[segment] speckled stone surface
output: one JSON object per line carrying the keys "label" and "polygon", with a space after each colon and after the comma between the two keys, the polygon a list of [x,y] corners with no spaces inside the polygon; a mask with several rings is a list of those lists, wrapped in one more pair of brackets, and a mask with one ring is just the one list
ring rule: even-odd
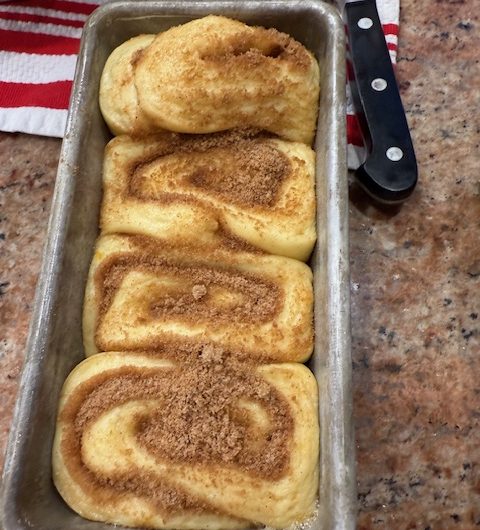
{"label": "speckled stone surface", "polygon": [[0,456],[0,467],[3,467],[3,456],[5,448],[18,385],[35,288],[41,262],[41,258],[59,154],[60,143],[59,139],[0,133]]}
{"label": "speckled stone surface", "polygon": [[413,196],[399,211],[388,212],[371,207],[359,191],[351,187],[351,265],[354,384],[354,410],[357,444],[359,529],[461,529],[480,528],[480,83],[480,20],[476,3],[468,0],[402,0],[400,46],[397,72],[416,148],[419,167],[419,184]]}
{"label": "speckled stone surface", "polygon": [[[480,173],[478,160],[480,155],[480,21],[474,0],[402,0],[400,44],[397,72],[419,162],[420,182],[412,198],[400,209],[391,211],[374,207],[353,182],[350,189],[352,318],[354,413],[357,444],[359,529],[480,529]],[[0,454],[3,454],[15,396],[42,249],[60,144],[58,140],[0,133]]]}

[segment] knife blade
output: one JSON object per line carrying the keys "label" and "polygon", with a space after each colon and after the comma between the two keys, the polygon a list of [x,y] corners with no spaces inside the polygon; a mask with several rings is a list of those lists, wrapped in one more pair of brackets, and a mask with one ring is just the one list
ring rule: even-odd
{"label": "knife blade", "polygon": [[410,196],[414,189],[418,178],[418,172],[415,152],[387,46],[376,6],[375,0],[338,0],[339,6],[344,13],[354,77],[350,82],[353,101],[367,153],[366,161],[356,170],[356,177],[362,187],[372,196],[381,202],[392,203],[402,202]]}

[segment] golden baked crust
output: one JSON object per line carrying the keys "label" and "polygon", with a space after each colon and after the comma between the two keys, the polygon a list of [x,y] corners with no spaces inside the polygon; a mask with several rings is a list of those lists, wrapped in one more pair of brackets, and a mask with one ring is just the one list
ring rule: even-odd
{"label": "golden baked crust", "polygon": [[156,35],[139,35],[123,43],[113,51],[107,60],[101,77],[99,93],[99,103],[102,114],[113,135],[143,133],[151,130],[158,130],[159,128],[152,125],[139,107],[137,93],[133,78],[133,68],[141,53],[153,40]]}
{"label": "golden baked crust", "polygon": [[313,306],[312,273],[308,266],[296,260],[233,248],[236,243],[226,240],[223,244],[189,243],[156,240],[142,236],[109,235],[101,237],[97,243],[89,274],[85,296],[83,324],[85,352],[87,356],[102,351],[156,350],[171,342],[191,343],[212,342],[246,357],[266,361],[305,361],[311,354],[313,347]]}
{"label": "golden baked crust", "polygon": [[319,84],[319,67],[313,55],[303,46],[289,36],[274,29],[247,26],[241,22],[218,16],[208,16],[161,32],[139,58],[134,68],[134,77],[141,108],[158,127],[178,132],[207,133],[242,126],[252,126],[265,129],[289,140],[312,144],[318,108]]}
{"label": "golden baked crust", "polygon": [[315,222],[314,153],[307,145],[270,138],[256,130],[243,129],[207,135],[183,135],[168,133],[137,139],[124,136],[113,139],[106,147],[103,172],[104,192],[101,214],[101,228],[103,233],[137,233],[168,238],[180,235],[184,237],[214,239],[220,231],[226,231],[268,252],[303,260],[308,259],[316,239]]}
{"label": "golden baked crust", "polygon": [[196,361],[184,364],[146,354],[105,353],[88,358],[75,368],[66,380],[61,395],[53,453],[53,480],[58,490],[69,506],[84,518],[123,525],[152,528],[211,529],[247,528],[261,524],[276,528],[283,528],[312,516],[318,484],[318,464],[319,440],[317,390],[315,379],[308,369],[298,364],[250,366],[237,363],[210,346],[197,351]]}

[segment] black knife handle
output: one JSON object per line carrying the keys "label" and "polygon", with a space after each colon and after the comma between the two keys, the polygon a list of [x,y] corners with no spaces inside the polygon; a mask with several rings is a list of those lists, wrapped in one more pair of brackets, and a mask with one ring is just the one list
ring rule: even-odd
{"label": "black knife handle", "polygon": [[374,0],[360,0],[347,3],[345,9],[351,59],[355,77],[352,83],[352,91],[358,119],[367,150],[367,159],[356,172],[357,178],[366,191],[379,200],[385,202],[394,203],[403,201],[412,193],[417,181],[417,163],[408,125],[398,89],[390,57]]}

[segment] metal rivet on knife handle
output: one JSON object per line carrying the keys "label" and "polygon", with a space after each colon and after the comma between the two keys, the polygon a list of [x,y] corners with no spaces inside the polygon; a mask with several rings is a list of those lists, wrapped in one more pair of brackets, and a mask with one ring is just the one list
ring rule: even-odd
{"label": "metal rivet on knife handle", "polygon": [[372,88],[377,91],[382,91],[386,89],[387,85],[387,83],[385,79],[381,78],[377,78],[373,80],[371,84]]}
{"label": "metal rivet on knife handle", "polygon": [[358,26],[362,29],[369,29],[373,26],[373,22],[370,18],[366,17],[362,17],[358,22]]}
{"label": "metal rivet on knife handle", "polygon": [[387,148],[386,154],[387,158],[392,161],[397,161],[401,160],[403,156],[403,152],[399,147],[393,146],[388,149]]}

